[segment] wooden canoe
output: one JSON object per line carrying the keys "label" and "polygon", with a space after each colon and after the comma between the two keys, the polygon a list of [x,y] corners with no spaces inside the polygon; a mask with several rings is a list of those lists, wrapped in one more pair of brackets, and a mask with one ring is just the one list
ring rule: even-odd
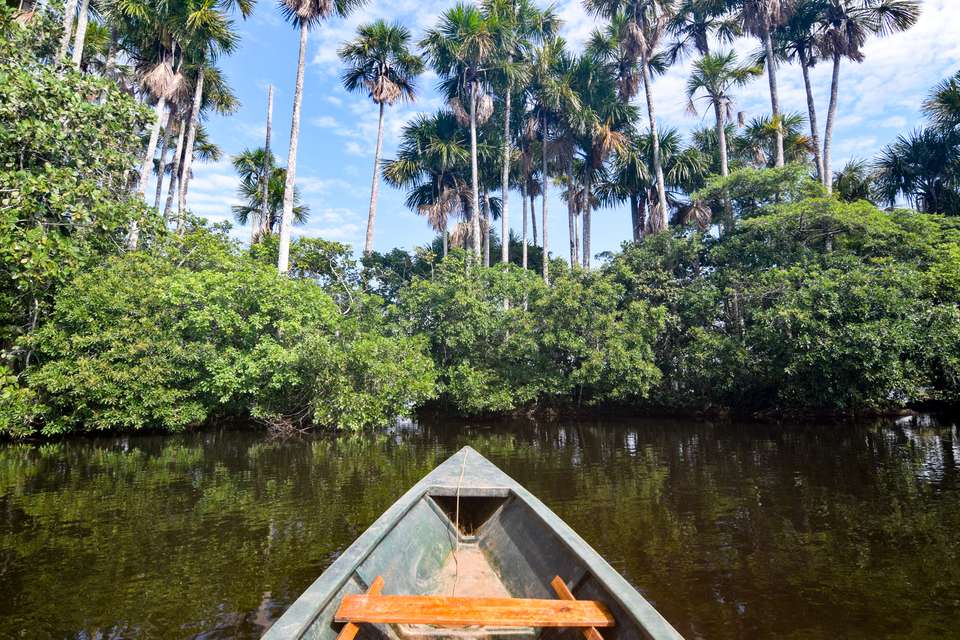
{"label": "wooden canoe", "polygon": [[[341,638],[388,640],[420,640],[430,637],[484,640],[502,635],[511,640],[534,639],[683,640],[679,633],[610,565],[551,510],[475,450],[466,446],[428,474],[373,523],[287,610],[264,635],[265,640],[298,639],[335,640],[345,627],[344,622],[357,619],[368,622],[349,627]],[[360,610],[366,617],[352,618]]]}

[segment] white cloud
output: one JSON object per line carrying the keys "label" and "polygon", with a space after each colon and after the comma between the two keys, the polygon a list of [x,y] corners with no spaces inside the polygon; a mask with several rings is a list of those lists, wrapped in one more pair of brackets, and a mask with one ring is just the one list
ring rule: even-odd
{"label": "white cloud", "polygon": [[310,122],[315,126],[323,128],[337,129],[340,126],[337,120],[333,116],[327,115],[322,115],[311,118]]}

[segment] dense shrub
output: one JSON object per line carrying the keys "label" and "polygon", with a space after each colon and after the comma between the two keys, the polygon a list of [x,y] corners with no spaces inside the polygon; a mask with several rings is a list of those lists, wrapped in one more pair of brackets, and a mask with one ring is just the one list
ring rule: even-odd
{"label": "dense shrub", "polygon": [[[435,387],[432,366],[419,338],[388,336],[364,318],[346,317],[323,289],[310,280],[279,277],[275,269],[244,257],[223,239],[201,231],[146,252],[131,253],[80,276],[60,293],[50,319],[26,342],[39,364],[25,375],[30,390],[40,401],[33,420],[45,435],[83,430],[159,427],[176,431],[220,415],[252,415],[267,419],[345,428],[358,428],[383,423],[428,398]],[[29,430],[28,426],[7,425],[10,432]]]}
{"label": "dense shrub", "polygon": [[[954,219],[905,211],[884,212],[867,202],[846,203],[823,196],[816,185],[803,186],[791,169],[740,175],[725,184],[737,195],[737,208],[751,211],[721,238],[687,232],[650,239],[639,245],[625,245],[606,270],[627,289],[628,297],[663,305],[667,310],[666,328],[656,344],[656,361],[665,381],[653,389],[648,403],[660,408],[698,410],[719,407],[741,412],[778,410],[844,412],[885,410],[924,400],[956,400],[959,386],[960,335],[950,319],[958,317],[960,227]],[[743,197],[744,183],[756,191],[757,199]]]}
{"label": "dense shrub", "polygon": [[406,331],[426,335],[440,373],[443,396],[455,410],[469,414],[510,411],[542,403],[563,405],[629,401],[643,396],[660,375],[653,363],[652,343],[662,324],[662,311],[640,300],[621,305],[622,289],[607,277],[556,272],[550,288],[535,274],[507,264],[486,269],[471,264],[461,251],[439,264],[431,278],[417,278],[401,292],[397,315]]}

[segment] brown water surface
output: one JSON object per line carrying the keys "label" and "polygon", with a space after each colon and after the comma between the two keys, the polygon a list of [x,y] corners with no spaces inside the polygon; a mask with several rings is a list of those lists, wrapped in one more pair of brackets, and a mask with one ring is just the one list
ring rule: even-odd
{"label": "brown water surface", "polygon": [[278,442],[251,430],[225,429],[175,436],[144,435],[73,439],[53,443],[0,445],[0,638],[257,638],[339,553],[409,486],[462,445],[469,443],[540,497],[627,577],[688,639],[779,638],[801,639],[960,638],[960,433],[956,424],[924,418],[857,426],[712,425],[665,421],[620,422],[505,423],[471,428],[449,424],[404,425],[376,435],[309,438]]}

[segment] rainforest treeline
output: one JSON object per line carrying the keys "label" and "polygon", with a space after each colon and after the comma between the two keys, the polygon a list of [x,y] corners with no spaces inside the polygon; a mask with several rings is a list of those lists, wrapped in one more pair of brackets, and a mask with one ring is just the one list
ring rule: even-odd
{"label": "rainforest treeline", "polygon": [[[930,191],[906,198],[918,210],[877,207],[874,168],[831,189],[808,157],[778,163],[777,135],[769,136],[769,163],[737,163],[684,191],[663,229],[650,227],[592,265],[557,258],[540,246],[508,235],[505,245],[483,224],[488,249],[508,260],[485,267],[479,243],[450,248],[446,232],[413,254],[398,250],[355,258],[348,246],[319,239],[294,238],[285,250],[282,234],[266,228],[251,244],[232,240],[227,225],[211,225],[184,210],[172,218],[145,203],[140,178],[157,113],[141,93],[103,71],[62,59],[62,16],[51,6],[28,13],[4,7],[0,24],[0,433],[11,438],[100,430],[189,429],[223,418],[249,418],[280,427],[368,428],[428,406],[471,417],[518,412],[594,410],[761,415],[866,413],[960,399],[960,219],[957,215],[957,118],[945,99],[923,135],[938,138],[938,178],[901,187]],[[949,79],[932,94],[930,103],[958,87]],[[900,166],[921,166],[921,158],[904,150]],[[646,196],[657,206],[655,175]],[[276,268],[286,249],[287,270]],[[547,181],[562,184],[562,171]]]}

